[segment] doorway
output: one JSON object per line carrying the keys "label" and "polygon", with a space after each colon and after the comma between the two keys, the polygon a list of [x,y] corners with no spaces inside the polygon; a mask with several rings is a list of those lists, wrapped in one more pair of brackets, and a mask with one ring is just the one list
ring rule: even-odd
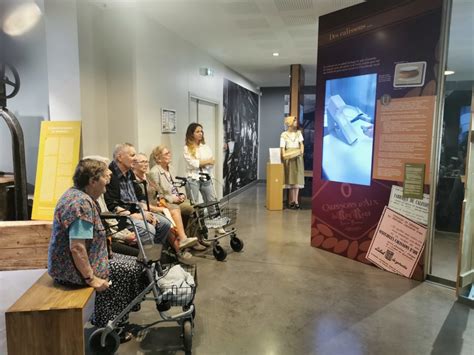
{"label": "doorway", "polygon": [[433,231],[433,235],[428,273],[428,278],[433,280],[456,288],[458,295],[469,293],[474,279],[474,260],[473,237],[474,225],[471,225],[472,205],[474,201],[474,195],[471,187],[474,182],[474,136],[472,123],[474,80],[474,54],[472,41],[465,41],[466,26],[471,26],[474,13],[474,3],[454,0],[451,3],[451,18],[449,28],[449,36],[444,89],[444,102],[442,120],[442,131],[439,143],[437,174]]}
{"label": "doorway", "polygon": [[219,136],[219,131],[220,127],[218,119],[218,103],[211,100],[202,98],[190,94],[189,103],[189,118],[190,122],[196,122],[202,125],[206,144],[211,148],[215,161],[214,171],[213,171],[215,183],[214,184],[218,198],[222,198],[222,185],[218,182],[222,181],[222,171],[220,161],[220,152],[218,148]]}
{"label": "doorway", "polygon": [[457,272],[459,244],[462,227],[462,214],[465,192],[468,140],[471,122],[470,108],[471,102],[471,90],[449,90],[455,83],[447,81],[446,86],[442,136],[439,163],[435,218],[435,230],[432,251],[431,275],[448,285],[455,286]]}

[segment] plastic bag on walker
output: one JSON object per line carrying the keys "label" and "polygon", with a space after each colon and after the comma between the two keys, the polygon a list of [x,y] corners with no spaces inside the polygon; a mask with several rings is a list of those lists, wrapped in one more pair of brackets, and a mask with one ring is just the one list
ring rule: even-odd
{"label": "plastic bag on walker", "polygon": [[171,267],[168,271],[162,278],[158,279],[158,285],[163,293],[169,292],[167,296],[166,295],[166,300],[171,302],[172,304],[181,305],[185,305],[191,302],[194,295],[195,281],[193,277],[190,273],[186,271],[179,265],[174,265],[176,266]]}

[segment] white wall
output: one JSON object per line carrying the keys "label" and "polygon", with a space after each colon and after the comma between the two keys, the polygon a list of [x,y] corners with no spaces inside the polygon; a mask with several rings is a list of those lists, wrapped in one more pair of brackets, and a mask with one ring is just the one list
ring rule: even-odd
{"label": "white wall", "polygon": [[[189,93],[218,103],[218,127],[217,142],[223,142],[223,114],[222,107],[224,78],[231,80],[255,92],[257,87],[202,51],[161,26],[144,14],[140,14],[137,31],[136,58],[136,73],[138,141],[139,150],[150,153],[154,146],[161,144],[169,145],[174,155],[174,169],[179,174],[184,173],[184,164],[182,154],[186,129],[189,123],[195,121],[197,117],[190,117],[189,108]],[[178,122],[176,134],[161,134],[161,108],[176,109]],[[216,178],[222,182],[222,163],[223,154],[222,149],[217,149],[218,154],[217,158],[220,168],[216,169]],[[214,69],[214,76],[204,76],[200,75],[199,69],[205,67]]]}
{"label": "white wall", "polygon": [[[7,101],[7,107],[19,120],[24,134],[27,175],[28,182],[33,185],[35,181],[39,130],[41,121],[48,118],[48,88],[46,42],[44,18],[30,31],[22,36],[14,38],[0,32],[0,61],[7,60],[15,66],[20,75],[20,90],[17,96]],[[11,138],[10,132],[4,120],[0,118],[0,171],[13,172]],[[7,13],[12,6],[28,0],[1,0],[0,7],[0,13]],[[38,0],[37,4],[43,11],[43,0]]]}
{"label": "white wall", "polygon": [[106,65],[108,105],[108,120],[109,130],[108,145],[111,153],[115,144],[123,142],[128,142],[137,145],[138,141],[136,115],[136,78],[135,69],[136,55],[135,51],[137,18],[136,11],[132,9],[115,9],[113,10],[106,10],[104,14],[104,46]]}
{"label": "white wall", "polygon": [[[15,63],[22,78],[22,87],[18,96],[8,102],[8,107],[19,116],[26,135],[28,171],[29,182],[34,184],[40,121],[45,119],[58,120],[82,120],[82,146],[84,154],[102,154],[110,157],[115,143],[127,141],[136,145],[138,150],[150,153],[153,147],[159,144],[168,144],[175,154],[176,172],[182,174],[184,169],[181,155],[185,132],[188,124],[196,119],[189,116],[189,93],[220,103],[218,109],[219,127],[218,140],[222,141],[222,113],[223,79],[227,78],[253,91],[257,91],[254,85],[202,51],[152,20],[136,6],[111,7],[103,8],[85,1],[37,0],[40,6],[45,15],[35,29],[13,46],[24,59]],[[10,140],[8,129],[0,121],[0,170],[12,171]],[[177,110],[178,125],[176,134],[161,134],[161,111],[163,107]],[[200,75],[199,68],[208,67],[214,69],[214,75],[206,77]],[[15,0],[2,0],[1,4],[16,3]],[[222,161],[222,151],[218,150],[218,162]],[[222,174],[222,164],[217,173]]]}
{"label": "white wall", "polygon": [[72,0],[44,0],[45,4],[45,20],[47,59],[47,68],[49,91],[49,105],[50,119],[53,121],[81,121],[80,87],[78,41],[78,34],[76,1]]}
{"label": "white wall", "polygon": [[78,4],[77,12],[78,14],[78,30],[80,74],[81,91],[80,89],[83,147],[83,154],[86,155],[98,154],[107,156],[109,152],[108,141],[108,108],[107,85],[107,63],[104,48],[104,37],[96,34],[104,31],[103,17],[103,11],[96,6],[89,3],[82,2]]}
{"label": "white wall", "polygon": [[290,95],[290,87],[275,87],[273,88],[262,88],[262,95],[260,98],[260,126],[262,127],[260,135],[260,139],[259,162],[258,160],[259,169],[258,180],[266,180],[266,166],[269,159],[269,148],[278,148],[281,133],[284,131],[285,127],[283,122],[284,112],[284,95]]}
{"label": "white wall", "polygon": [[[231,70],[190,43],[182,39],[154,21],[134,6],[107,8],[101,8],[88,4],[80,4],[78,8],[79,16],[79,50],[80,56],[83,134],[83,154],[102,154],[110,157],[114,144],[126,141],[135,144],[138,150],[149,154],[157,144],[167,144],[175,155],[174,164],[176,173],[183,174],[184,164],[181,157],[186,128],[195,118],[189,116],[189,93],[218,102],[219,132],[218,141],[223,141],[222,110],[223,88],[223,79],[227,78],[253,91],[257,91],[255,85]],[[161,108],[176,109],[178,122],[176,134],[161,134]],[[205,77],[198,72],[201,67],[211,67],[214,71],[214,75]],[[216,177],[222,179],[222,164]],[[219,151],[218,161],[222,160],[222,151]],[[99,121],[106,119],[107,125]]]}
{"label": "white wall", "polygon": [[[38,24],[31,30],[25,34],[15,38],[0,34],[4,39],[1,44],[0,60],[6,56],[12,62],[19,72],[21,81],[20,91],[16,97],[8,101],[7,106],[17,117],[24,131],[27,174],[28,182],[33,185],[35,182],[40,124],[42,120],[80,120],[81,116],[77,21],[76,0],[35,0],[43,14]],[[0,170],[9,171],[13,170],[10,132],[2,120],[0,124]],[[31,2],[31,0],[0,0],[0,14],[5,13],[15,5],[22,3]]]}

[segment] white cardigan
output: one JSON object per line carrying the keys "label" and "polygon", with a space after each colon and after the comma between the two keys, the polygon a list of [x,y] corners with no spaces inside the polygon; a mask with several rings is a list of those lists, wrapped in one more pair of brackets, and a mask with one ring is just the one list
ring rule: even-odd
{"label": "white cardigan", "polygon": [[208,174],[213,178],[213,165],[207,165],[200,168],[199,165],[199,161],[213,158],[213,154],[211,148],[205,144],[201,144],[196,150],[196,155],[194,156],[191,155],[187,146],[184,146],[184,153],[186,176],[195,180],[199,180],[199,174],[200,172]]}

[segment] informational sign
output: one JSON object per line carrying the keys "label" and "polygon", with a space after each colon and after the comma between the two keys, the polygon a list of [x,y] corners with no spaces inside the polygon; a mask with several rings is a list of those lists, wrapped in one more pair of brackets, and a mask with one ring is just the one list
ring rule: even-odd
{"label": "informational sign", "polygon": [[404,171],[403,192],[403,197],[408,198],[422,199],[423,197],[424,184],[425,174],[425,164],[420,164],[406,163]]}
{"label": "informational sign", "polygon": [[[443,0],[414,0],[410,1],[368,1],[319,17],[314,132],[311,245],[360,262],[372,263],[365,258],[384,208],[388,205],[393,186],[406,182],[406,195],[419,197],[420,206],[408,203],[401,198],[392,200],[410,218],[426,221],[423,193],[430,194],[429,179],[433,128],[439,88],[440,70],[443,66],[440,41],[445,36],[442,32]],[[419,170],[407,169],[407,180],[404,165],[408,164],[424,164],[425,171],[423,179]],[[412,277],[420,281],[424,274],[424,264],[418,263]]]}
{"label": "informational sign", "polygon": [[36,177],[32,217],[33,220],[53,220],[54,209],[59,198],[72,184],[72,176],[79,160],[81,123],[78,121],[61,122],[57,121],[42,121],[41,126]]}
{"label": "informational sign", "polygon": [[[421,96],[417,97],[391,98],[381,98],[377,104],[377,124],[375,130],[374,167],[373,178],[400,182],[404,181],[404,172],[405,164],[410,163],[424,164],[429,171],[431,148],[431,142],[432,126],[435,109],[436,96]],[[429,185],[429,174],[425,175],[424,183]]]}
{"label": "informational sign", "polygon": [[388,207],[393,210],[414,221],[415,222],[425,225],[427,225],[428,221],[429,207],[429,194],[423,194],[423,199],[405,198],[403,196],[403,188],[399,186],[395,185],[392,188]]}
{"label": "informational sign", "polygon": [[271,164],[281,164],[281,149],[279,148],[269,148],[269,159]]}
{"label": "informational sign", "polygon": [[396,212],[386,207],[383,213],[367,253],[366,258],[376,265],[383,269],[409,278],[412,276],[424,248],[427,229]]}

